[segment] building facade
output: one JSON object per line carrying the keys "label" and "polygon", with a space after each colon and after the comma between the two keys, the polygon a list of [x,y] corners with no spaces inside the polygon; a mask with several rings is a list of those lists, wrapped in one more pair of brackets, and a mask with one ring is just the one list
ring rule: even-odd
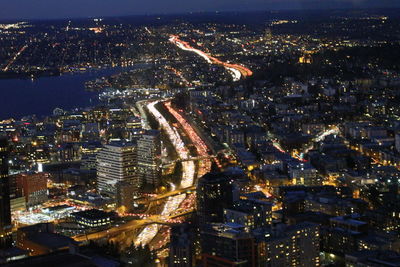
{"label": "building facade", "polygon": [[232,208],[233,204],[238,197],[235,186],[232,180],[224,173],[211,173],[206,174],[199,179],[197,187],[197,193],[196,197],[197,201],[197,211],[198,219],[201,226],[207,223],[218,223],[224,221],[224,209]]}
{"label": "building facade", "polygon": [[161,166],[161,149],[160,132],[156,130],[149,130],[144,133],[137,141],[137,158],[138,166],[137,164],[138,172],[138,179],[135,186],[140,186],[145,183],[145,184],[153,186],[157,186],[159,182],[161,171],[160,164]]}
{"label": "building facade", "polygon": [[305,267],[320,266],[320,258],[319,254],[320,250],[319,225],[305,222],[290,226],[282,225],[281,227],[265,232],[258,236],[257,247],[257,266],[276,267],[299,266]]}
{"label": "building facade", "polygon": [[47,183],[48,178],[50,174],[41,172],[42,173],[30,173],[20,174],[16,176],[16,180],[18,189],[23,192],[25,198],[26,206],[29,207],[35,206],[43,203],[48,200]]}
{"label": "building facade", "polygon": [[116,142],[105,146],[97,155],[97,188],[100,194],[109,195],[107,196],[116,197],[116,184],[121,181],[134,184],[136,175],[136,145],[133,143],[128,143]]}

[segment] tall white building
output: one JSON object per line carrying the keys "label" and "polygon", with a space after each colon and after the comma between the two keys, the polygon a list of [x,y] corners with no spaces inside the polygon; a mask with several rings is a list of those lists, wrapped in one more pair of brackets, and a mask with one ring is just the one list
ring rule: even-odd
{"label": "tall white building", "polygon": [[160,132],[156,130],[148,130],[138,139],[137,144],[137,158],[138,166],[137,164],[138,172],[138,178],[140,182],[148,184],[148,185],[157,186],[161,173],[161,149]]}
{"label": "tall white building", "polygon": [[137,183],[136,170],[136,144],[132,143],[114,142],[107,145],[97,154],[97,186],[99,193],[108,195],[114,197],[116,194],[116,184],[119,182],[126,182],[132,184]]}

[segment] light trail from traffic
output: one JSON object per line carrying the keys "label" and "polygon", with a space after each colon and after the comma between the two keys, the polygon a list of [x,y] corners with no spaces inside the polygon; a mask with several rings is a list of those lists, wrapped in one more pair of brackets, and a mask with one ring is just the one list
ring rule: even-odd
{"label": "light trail from traffic", "polygon": [[147,115],[143,107],[147,101],[145,100],[140,101],[136,102],[136,106],[140,114],[141,120],[141,124],[143,128],[147,130],[147,129],[151,129],[150,124],[149,126]]}
{"label": "light trail from traffic", "polygon": [[210,64],[214,64],[221,65],[231,73],[233,80],[234,81],[238,81],[242,78],[245,78],[253,75],[253,72],[249,69],[241,65],[224,62],[198,49],[194,48],[187,42],[183,41],[179,39],[179,36],[173,35],[171,35],[169,41],[177,46],[181,49],[186,51],[190,51],[195,53],[200,56]]}
{"label": "light trail from traffic", "polygon": [[[208,154],[209,150],[207,146],[203,140],[193,128],[182,115],[171,106],[171,102],[169,101],[164,103],[164,105],[170,114],[174,116],[174,117],[180,124],[191,141],[197,149],[197,153],[199,157],[204,159],[198,161],[199,164],[197,173],[197,177],[201,177],[207,173],[211,171],[211,160]],[[187,201],[189,206],[194,207],[194,200],[193,198]],[[216,158],[214,159],[218,166],[219,164]]]}
{"label": "light trail from traffic", "polygon": [[[169,216],[165,218],[161,218],[160,215],[146,215],[140,214],[141,219],[131,220],[121,225],[116,226],[108,229],[97,232],[86,234],[81,234],[73,237],[75,241],[82,242],[91,240],[102,239],[106,238],[110,241],[110,238],[116,238],[115,240],[118,240],[118,236],[117,239],[116,236],[137,230],[142,228],[147,225],[151,226],[155,224],[168,224],[171,220],[175,220],[177,218],[193,212],[193,208],[181,213],[175,212]],[[131,243],[126,244],[130,245]]]}
{"label": "light trail from traffic", "polygon": [[164,103],[164,105],[167,109],[169,113],[171,113],[174,117],[182,126],[184,130],[188,135],[188,136],[195,146],[200,157],[205,157],[209,156],[208,153],[208,148],[206,144],[205,143],[196,132],[188,122],[184,119],[182,115],[173,108],[172,109],[171,102],[169,101]]}
{"label": "light trail from traffic", "polygon": [[141,199],[136,200],[137,203],[147,203],[154,202],[169,198],[170,197],[182,194],[191,194],[195,190],[195,186],[193,186],[186,188],[172,189],[172,191],[167,192],[167,193],[155,195],[150,198],[141,200]]}
{"label": "light trail from traffic", "polygon": [[173,108],[170,101],[164,103],[164,105],[170,114],[174,116],[174,117],[181,125],[191,141],[195,146],[197,150],[199,157],[203,157],[205,159],[199,161],[200,167],[199,165],[198,176],[199,178],[211,170],[211,161],[207,157],[210,155],[208,154],[209,150],[206,144],[193,128],[182,115]]}
{"label": "light trail from traffic", "polygon": [[[167,135],[178,154],[179,158],[188,158],[190,155],[189,151],[186,147],[182,139],[178,133],[175,128],[173,128],[159,111],[155,107],[155,105],[160,102],[158,100],[147,105],[149,111],[156,119],[159,123],[162,129],[164,129]],[[180,204],[185,200],[187,194],[182,194],[170,197],[169,197],[164,206],[162,211],[160,215],[160,220],[167,221],[169,216],[175,211],[179,208]],[[195,165],[193,161],[183,161],[182,164],[182,179],[180,185],[181,188],[184,188],[192,186],[194,182],[195,172]],[[137,245],[144,245],[149,243],[157,234],[161,226],[157,224],[152,224],[145,227],[136,238],[135,243]]]}
{"label": "light trail from traffic", "polygon": [[315,138],[315,142],[319,142],[324,140],[328,135],[335,134],[335,135],[339,134],[340,131],[338,127],[336,126],[328,130],[323,132]]}

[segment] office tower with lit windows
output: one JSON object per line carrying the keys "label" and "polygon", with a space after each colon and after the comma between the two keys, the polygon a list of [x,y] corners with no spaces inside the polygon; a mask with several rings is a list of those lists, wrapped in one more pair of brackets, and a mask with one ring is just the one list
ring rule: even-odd
{"label": "office tower with lit windows", "polygon": [[93,171],[97,170],[96,169],[96,161],[97,153],[103,148],[101,143],[99,142],[85,142],[82,144],[81,153],[81,169]]}
{"label": "office tower with lit windows", "polygon": [[113,197],[115,197],[117,192],[116,186],[118,182],[126,182],[135,185],[136,181],[136,144],[132,143],[117,142],[113,142],[103,148],[97,155],[97,186],[99,193]]}
{"label": "office tower with lit windows", "polygon": [[11,222],[10,193],[8,171],[8,165],[9,149],[8,142],[6,138],[0,137],[0,248],[6,248],[11,246],[12,240],[11,231],[12,229]]}
{"label": "office tower with lit windows", "polygon": [[138,139],[137,144],[137,160],[138,178],[138,182],[144,184],[144,183],[153,187],[158,185],[161,173],[161,167],[160,169],[161,161],[161,149],[160,132],[156,130],[148,130]]}

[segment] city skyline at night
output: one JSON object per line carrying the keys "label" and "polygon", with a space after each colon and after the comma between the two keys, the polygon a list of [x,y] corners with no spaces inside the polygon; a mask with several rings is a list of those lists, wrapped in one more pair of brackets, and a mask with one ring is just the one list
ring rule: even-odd
{"label": "city skyline at night", "polygon": [[76,1],[21,1],[3,3],[0,13],[0,264],[7,267],[31,266],[190,267],[263,267],[400,266],[400,6],[396,1],[344,0],[281,0],[185,1],[181,0],[136,2],[123,0],[109,1],[94,0]]}

